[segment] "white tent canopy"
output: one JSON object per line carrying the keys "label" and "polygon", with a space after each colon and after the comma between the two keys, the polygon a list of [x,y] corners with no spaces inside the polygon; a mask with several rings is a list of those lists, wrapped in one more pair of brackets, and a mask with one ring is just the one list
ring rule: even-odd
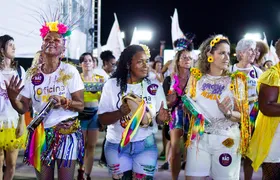
{"label": "white tent canopy", "polygon": [[[39,23],[38,19],[40,19],[40,13],[45,12],[50,14],[50,12],[55,12],[55,9],[57,9],[59,0],[21,0],[0,0],[1,4],[0,11],[0,35],[8,34],[14,38],[16,47],[16,57],[33,58],[36,52],[41,49],[42,39],[41,40],[39,29],[41,28],[42,24]],[[76,59],[84,52],[86,51],[86,35],[77,29],[78,30],[73,31],[67,48],[68,52],[67,51],[64,56]]]}

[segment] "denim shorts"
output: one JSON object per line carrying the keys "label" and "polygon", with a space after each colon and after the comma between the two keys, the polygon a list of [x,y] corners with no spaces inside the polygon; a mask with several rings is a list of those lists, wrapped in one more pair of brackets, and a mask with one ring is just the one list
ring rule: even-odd
{"label": "denim shorts", "polygon": [[[82,131],[83,130],[95,130],[99,129],[100,125],[98,118],[98,114],[96,113],[92,118],[88,120],[86,119],[80,119],[80,123]],[[95,108],[89,108],[92,109],[93,111],[98,109],[98,107],[93,107]]]}
{"label": "denim shorts", "polygon": [[188,116],[184,114],[183,108],[183,104],[181,103],[172,111],[171,116],[172,114],[172,121],[169,122],[169,126],[170,130],[175,129],[182,129],[186,135],[187,132],[188,134],[189,125],[189,121]]}
{"label": "denim shorts", "polygon": [[158,151],[154,135],[150,135],[145,139],[140,141],[134,142],[130,142],[127,146],[126,145],[120,153],[119,150],[119,144],[113,143],[106,141],[105,146],[105,154],[108,166],[109,172],[116,175],[132,170],[134,173],[143,174],[147,176],[153,176],[157,168],[157,163]]}

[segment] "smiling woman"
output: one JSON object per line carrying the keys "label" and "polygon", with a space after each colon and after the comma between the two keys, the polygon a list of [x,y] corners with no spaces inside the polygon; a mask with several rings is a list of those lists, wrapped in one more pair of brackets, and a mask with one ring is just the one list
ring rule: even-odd
{"label": "smiling woman", "polygon": [[[30,104],[32,104],[36,117],[41,112],[51,99],[55,99],[54,109],[51,110],[48,116],[44,118],[43,123],[38,126],[34,132],[30,130],[27,146],[25,153],[25,161],[35,167],[38,179],[54,179],[54,166],[57,161],[58,165],[58,179],[74,179],[74,170],[77,159],[82,164],[83,152],[83,142],[82,133],[79,122],[77,118],[78,112],[83,110],[84,106],[83,97],[83,92],[84,86],[77,70],[74,66],[60,61],[65,49],[65,37],[71,34],[69,27],[57,21],[52,22],[45,22],[40,31],[43,42],[42,45],[43,60],[31,67],[28,71],[25,85],[23,88],[19,88],[18,78],[12,78],[7,89],[9,98],[13,106],[20,114],[24,114],[28,109]],[[17,97],[20,93],[20,98]]]}
{"label": "smiling woman", "polygon": [[100,123],[108,126],[106,138],[105,151],[108,167],[112,175],[113,179],[132,179],[132,175],[136,179],[152,179],[156,170],[157,160],[157,149],[154,134],[157,130],[157,124],[169,119],[169,112],[165,109],[166,103],[164,93],[160,84],[156,81],[152,81],[147,78],[148,72],[148,59],[150,55],[147,46],[131,45],[126,48],[121,54],[117,68],[111,79],[106,82],[103,88],[98,111]]}

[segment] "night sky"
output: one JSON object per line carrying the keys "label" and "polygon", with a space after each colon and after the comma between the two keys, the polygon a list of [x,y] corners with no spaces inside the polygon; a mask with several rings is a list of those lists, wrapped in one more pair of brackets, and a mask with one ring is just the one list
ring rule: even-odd
{"label": "night sky", "polygon": [[194,41],[196,49],[202,41],[212,34],[216,34],[221,33],[229,37],[231,43],[235,43],[244,36],[245,32],[265,32],[267,37],[268,41],[272,40],[276,41],[280,36],[280,0],[253,0],[236,1],[230,0],[171,0],[167,1],[153,0],[102,0],[101,11],[102,18],[101,23],[102,44],[106,44],[107,39],[113,23],[114,19],[113,13],[115,12],[117,15],[121,31],[124,31],[126,35],[125,41],[125,45],[129,45],[131,40],[132,33],[135,26],[139,29],[149,29],[154,33],[151,41],[145,44],[149,45],[152,50],[153,55],[159,53],[160,40],[166,40],[166,48],[171,48],[171,17],[174,12],[174,8],[177,8],[180,26],[184,33],[191,32],[196,34],[196,38]]}

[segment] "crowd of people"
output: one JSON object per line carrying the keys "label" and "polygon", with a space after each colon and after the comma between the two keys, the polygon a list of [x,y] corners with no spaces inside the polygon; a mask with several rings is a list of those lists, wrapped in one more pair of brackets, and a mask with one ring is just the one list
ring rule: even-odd
{"label": "crowd of people", "polygon": [[[264,58],[269,49],[264,42],[247,39],[242,39],[237,43],[236,50],[237,63],[231,65],[230,56],[230,42],[227,36],[221,35],[210,36],[201,44],[198,59],[194,59],[192,55],[194,37],[176,39],[174,43],[176,53],[174,59],[164,64],[163,58],[157,55],[150,65],[151,54],[147,45],[131,45],[125,48],[117,60],[111,51],[101,52],[102,68],[98,68],[98,58],[87,52],[80,55],[79,66],[83,68],[81,74],[75,66],[61,60],[64,55],[66,37],[71,34],[71,28],[62,23],[48,22],[40,29],[42,40],[41,49],[35,56],[31,67],[26,71],[16,63],[14,39],[8,35],[0,36],[0,167],[5,166],[5,170],[0,172],[0,179],[13,179],[19,150],[25,150],[24,163],[34,166],[37,178],[44,180],[54,179],[55,167],[57,166],[57,179],[74,180],[76,164],[78,167],[78,180],[91,179],[90,175],[93,168],[95,149],[100,131],[106,131],[100,163],[107,167],[114,180],[120,179],[124,180],[137,179],[149,180],[153,179],[158,166],[157,162],[159,156],[165,157],[165,165],[160,168],[166,169],[170,166],[170,179],[177,180],[181,169],[185,169],[185,179],[190,180],[211,178],[239,180],[242,160],[245,180],[252,179],[253,170],[257,171],[261,165],[263,172],[263,179],[280,179],[280,117],[279,91],[280,83],[280,64]],[[32,130],[26,128],[24,114],[32,109],[35,119],[41,116],[42,122]],[[163,150],[159,155],[155,137],[158,127],[162,127]],[[276,44],[276,51],[280,57],[280,40]],[[48,109],[51,102],[53,106]]]}

